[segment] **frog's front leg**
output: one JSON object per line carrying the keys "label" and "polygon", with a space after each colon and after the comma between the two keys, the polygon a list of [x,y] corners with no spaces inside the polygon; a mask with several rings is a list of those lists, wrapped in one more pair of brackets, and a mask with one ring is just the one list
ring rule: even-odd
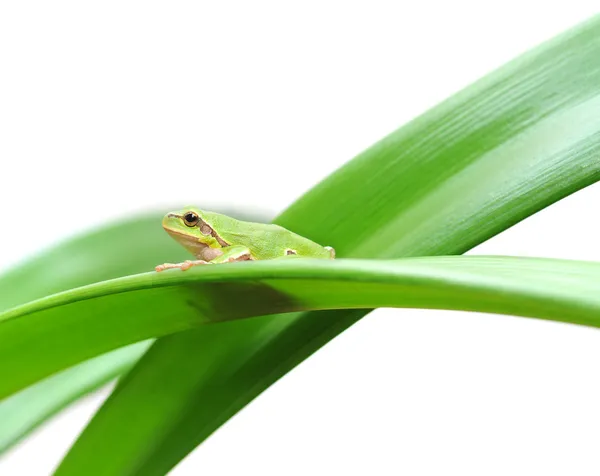
{"label": "frog's front leg", "polygon": [[249,248],[242,246],[230,246],[222,249],[223,253],[219,256],[212,260],[211,259],[211,263],[217,264],[221,264],[230,262],[250,260],[254,259]]}
{"label": "frog's front leg", "polygon": [[184,271],[194,266],[199,265],[210,264],[209,262],[202,260],[187,260],[181,263],[166,263],[156,266],[155,269],[156,272],[160,272],[169,269],[180,269]]}
{"label": "frog's front leg", "polygon": [[166,263],[156,266],[155,271],[160,272],[169,269],[180,269],[184,271],[198,265],[217,264],[222,264],[230,262],[238,261],[253,260],[250,250],[246,247],[240,246],[225,247],[222,254],[209,261],[201,260],[187,260],[181,263]]}

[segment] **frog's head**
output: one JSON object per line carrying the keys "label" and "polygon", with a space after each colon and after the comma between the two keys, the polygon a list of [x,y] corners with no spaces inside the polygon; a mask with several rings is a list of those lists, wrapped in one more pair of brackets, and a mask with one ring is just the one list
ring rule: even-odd
{"label": "frog's head", "polygon": [[178,242],[196,256],[199,256],[205,248],[209,247],[215,249],[219,249],[228,245],[222,240],[211,224],[208,214],[197,208],[191,207],[187,207],[181,210],[167,213],[164,217],[162,223],[163,228]]}

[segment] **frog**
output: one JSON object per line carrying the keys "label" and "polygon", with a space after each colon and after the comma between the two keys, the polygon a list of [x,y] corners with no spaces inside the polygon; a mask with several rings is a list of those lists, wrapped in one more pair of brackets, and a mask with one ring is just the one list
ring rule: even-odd
{"label": "frog", "polygon": [[178,269],[185,271],[197,265],[221,264],[244,261],[298,258],[335,259],[335,249],[330,246],[323,246],[313,241],[276,224],[251,222],[241,220],[222,214],[189,206],[180,210],[169,212],[163,217],[162,226],[167,233],[196,258],[179,263],[166,263],[155,266],[155,270],[159,272],[169,269]]}

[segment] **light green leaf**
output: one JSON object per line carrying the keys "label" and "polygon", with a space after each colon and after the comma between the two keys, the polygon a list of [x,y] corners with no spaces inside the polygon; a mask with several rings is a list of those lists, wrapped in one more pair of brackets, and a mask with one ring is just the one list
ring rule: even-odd
{"label": "light green leaf", "polygon": [[0,361],[11,362],[0,382],[0,395],[4,396],[62,368],[118,347],[151,337],[160,336],[203,325],[218,327],[215,323],[260,315],[322,309],[356,309],[380,307],[421,307],[471,310],[532,316],[596,326],[600,294],[592,292],[600,286],[600,264],[538,259],[506,258],[447,257],[394,260],[319,260],[305,259],[273,260],[200,267],[184,272],[147,273],[106,281],[57,294],[20,306],[0,314]]}
{"label": "light green leaf", "polygon": [[76,399],[96,389],[101,385],[109,382],[131,368],[150,346],[151,341],[146,341],[128,346],[84,362],[74,367],[42,380],[7,398],[0,402],[0,452],[5,451],[21,439],[34,428]]}

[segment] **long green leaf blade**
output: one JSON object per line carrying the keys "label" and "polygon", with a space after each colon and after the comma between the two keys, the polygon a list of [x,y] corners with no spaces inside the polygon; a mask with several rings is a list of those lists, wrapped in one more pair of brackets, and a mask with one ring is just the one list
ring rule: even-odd
{"label": "long green leaf blade", "polygon": [[[600,172],[598,156],[600,147],[598,107],[600,88],[600,27],[596,18],[504,67],[376,144],[303,197],[279,218],[277,222],[320,242],[335,246],[341,256],[378,257],[461,253],[540,209],[598,179]],[[196,445],[268,386],[362,316],[365,311],[332,311],[326,320],[320,313],[305,313],[288,320],[263,318],[249,324],[228,326],[221,332],[205,329],[223,345],[199,351],[185,336],[173,336],[154,353],[152,360],[141,360],[136,379],[128,379],[128,385],[141,401],[147,390],[163,385],[159,377],[152,382],[143,378],[151,373],[143,367],[170,368],[171,376],[178,375],[181,387],[195,388],[192,400],[180,399],[178,419],[172,420],[172,414],[149,414],[144,407],[134,407],[126,400],[120,408],[116,394],[112,411],[133,419],[155,418],[154,431],[132,440],[118,437],[120,428],[96,421],[82,437],[96,446],[75,445],[73,459],[95,461],[84,469],[101,468],[108,458],[119,458],[134,474],[163,474]],[[179,373],[189,355],[211,362],[216,368],[237,368],[224,385],[218,374]],[[103,451],[107,435],[122,441],[118,456]],[[201,343],[203,333],[200,329],[196,336]],[[153,452],[139,450],[152,445]]]}
{"label": "long green leaf blade", "polygon": [[[379,307],[422,307],[471,310],[532,316],[596,326],[600,294],[592,292],[600,286],[600,264],[538,259],[508,258],[447,257],[394,260],[275,260],[202,267],[186,272],[145,273],[103,282],[57,294],[17,307],[0,315],[0,361],[12,362],[0,382],[0,395],[5,395],[67,365],[142,339],[169,334],[206,324],[211,324],[259,315],[318,309],[357,309]],[[230,299],[233,294],[243,302],[243,307]]]}

